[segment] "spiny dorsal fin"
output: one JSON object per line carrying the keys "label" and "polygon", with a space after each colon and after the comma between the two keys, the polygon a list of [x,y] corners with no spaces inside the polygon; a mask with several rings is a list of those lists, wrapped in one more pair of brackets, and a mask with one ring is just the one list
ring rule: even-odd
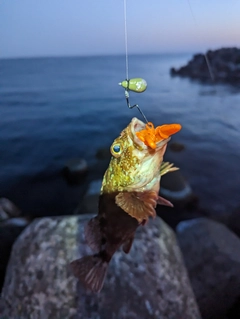
{"label": "spiny dorsal fin", "polygon": [[160,175],[162,176],[170,172],[172,172],[178,170],[180,169],[178,167],[174,167],[174,164],[172,163],[166,162],[162,162],[160,169]]}

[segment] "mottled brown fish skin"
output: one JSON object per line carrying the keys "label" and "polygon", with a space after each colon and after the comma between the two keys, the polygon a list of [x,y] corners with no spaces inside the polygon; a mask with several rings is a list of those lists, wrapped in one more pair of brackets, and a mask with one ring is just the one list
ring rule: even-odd
{"label": "mottled brown fish skin", "polygon": [[119,137],[115,139],[111,147],[112,158],[103,178],[101,193],[99,199],[99,206],[98,215],[89,221],[85,229],[85,238],[88,245],[95,252],[95,255],[84,257],[74,261],[71,264],[74,274],[87,288],[96,293],[101,291],[104,281],[109,263],[113,255],[119,247],[123,245],[123,249],[126,254],[130,251],[136,229],[140,224],[144,225],[149,217],[155,217],[156,214],[155,209],[157,203],[172,206],[168,201],[158,196],[160,184],[160,168],[169,138],[158,143],[157,148],[153,150],[137,138],[136,133],[144,128],[145,124],[136,118],[133,118],[129,125],[122,131]]}
{"label": "mottled brown fish skin", "polygon": [[137,220],[124,212],[120,207],[116,205],[115,200],[117,193],[108,193],[100,195],[99,200],[99,212],[97,216],[90,220],[85,229],[85,238],[87,243],[96,254],[91,256],[87,256],[73,261],[71,264],[74,275],[82,282],[85,287],[95,293],[97,293],[101,291],[105,278],[108,265],[114,253],[123,245],[123,249],[125,253],[129,252],[132,244],[135,232],[140,223]]}
{"label": "mottled brown fish skin", "polygon": [[131,238],[133,237],[137,227],[139,226],[139,222],[134,218],[124,212],[120,207],[116,205],[115,200],[117,193],[108,193],[100,195],[99,200],[99,213],[97,217],[100,221],[100,227],[101,239],[102,243],[101,250],[105,250],[107,255],[111,258],[112,256],[119,247]]}

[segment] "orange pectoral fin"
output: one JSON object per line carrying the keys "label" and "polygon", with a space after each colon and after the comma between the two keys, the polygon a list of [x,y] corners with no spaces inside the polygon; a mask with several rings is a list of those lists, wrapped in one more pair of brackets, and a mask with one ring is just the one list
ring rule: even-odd
{"label": "orange pectoral fin", "polygon": [[155,207],[156,207],[158,197],[156,193],[151,191],[146,191],[144,192],[122,192],[117,195],[115,200],[117,205],[121,208],[128,214],[132,217],[138,220],[139,224],[143,222],[143,220],[148,220],[149,217],[155,217],[156,215]]}

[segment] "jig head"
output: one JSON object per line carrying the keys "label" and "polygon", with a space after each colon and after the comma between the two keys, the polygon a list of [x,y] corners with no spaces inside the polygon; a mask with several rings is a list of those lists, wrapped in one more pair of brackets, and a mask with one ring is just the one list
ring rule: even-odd
{"label": "jig head", "polygon": [[134,78],[132,79],[127,79],[119,83],[125,90],[125,96],[127,103],[127,104],[130,109],[136,107],[137,107],[139,111],[147,123],[148,123],[148,121],[146,117],[142,111],[141,111],[140,107],[136,104],[132,106],[130,105],[129,96],[129,91],[132,91],[137,93],[141,93],[145,91],[147,87],[147,83],[144,79],[140,78]]}
{"label": "jig head", "polygon": [[144,79],[140,78],[132,78],[134,79],[125,80],[118,84],[120,85],[127,90],[133,91],[137,93],[141,93],[145,91],[147,87],[147,83]]}

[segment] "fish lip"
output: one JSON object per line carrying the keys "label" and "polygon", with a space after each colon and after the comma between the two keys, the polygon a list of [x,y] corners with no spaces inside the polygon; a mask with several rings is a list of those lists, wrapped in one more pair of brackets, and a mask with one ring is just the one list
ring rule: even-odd
{"label": "fish lip", "polygon": [[145,129],[146,125],[145,123],[138,119],[139,118],[134,117],[131,122],[130,125],[130,130],[132,139],[134,143],[144,149],[145,149],[149,148],[144,144],[144,142],[139,139],[136,134],[136,132],[138,132],[144,129]]}
{"label": "fish lip", "polygon": [[[139,118],[134,117],[131,122],[130,127],[130,129],[132,137],[134,143],[140,146],[144,149],[149,149],[149,147],[142,141],[137,137],[136,132],[138,132],[144,129],[145,129],[146,125],[145,123],[138,119]],[[155,144],[158,146],[156,147],[155,151],[162,148],[162,147],[170,141],[171,137],[168,138],[163,140],[162,140]]]}
{"label": "fish lip", "polygon": [[140,131],[144,129],[145,129],[146,124],[137,118],[135,117],[133,118],[132,119],[131,124],[131,128],[132,134],[136,134],[135,133]]}
{"label": "fish lip", "polygon": [[160,141],[156,143],[157,147],[156,149],[160,149],[161,148],[168,143],[171,139],[171,137],[167,137],[169,138]]}

